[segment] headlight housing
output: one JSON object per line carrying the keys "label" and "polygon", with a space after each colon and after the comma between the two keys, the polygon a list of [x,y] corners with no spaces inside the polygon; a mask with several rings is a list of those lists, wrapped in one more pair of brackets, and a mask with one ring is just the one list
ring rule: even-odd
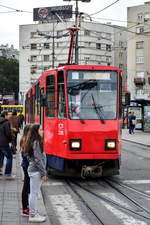
{"label": "headlight housing", "polygon": [[105,150],[116,150],[116,139],[105,139]]}
{"label": "headlight housing", "polygon": [[81,150],[81,139],[71,139],[70,138],[69,143],[70,150],[78,151]]}

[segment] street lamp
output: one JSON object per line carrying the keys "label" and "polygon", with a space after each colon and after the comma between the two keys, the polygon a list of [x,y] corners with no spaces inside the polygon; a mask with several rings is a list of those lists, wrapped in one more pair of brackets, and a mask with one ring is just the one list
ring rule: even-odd
{"label": "street lamp", "polygon": [[[76,20],[75,18],[76,27],[77,27],[78,19],[78,1],[84,2],[88,2],[87,3],[91,1],[92,0],[73,0],[76,1],[75,16]],[[76,33],[75,48],[75,63],[78,64],[78,30]],[[71,0],[62,0],[65,1],[73,1]]]}

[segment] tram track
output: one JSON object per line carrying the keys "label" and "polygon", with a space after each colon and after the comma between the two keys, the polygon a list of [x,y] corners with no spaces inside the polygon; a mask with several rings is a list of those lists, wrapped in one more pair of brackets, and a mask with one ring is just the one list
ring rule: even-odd
{"label": "tram track", "polygon": [[92,212],[92,216],[93,214],[94,216],[100,225],[105,225],[105,224],[102,220],[102,218],[101,220],[95,211],[94,213],[94,211],[90,205],[89,205],[87,201],[84,200],[84,199],[74,187],[72,182],[70,180],[66,180],[67,185],[70,187],[70,188],[81,201],[88,210],[91,214]]}
{"label": "tram track", "polygon": [[113,183],[118,185],[119,186],[127,189],[132,191],[133,192],[134,192],[141,195],[142,196],[150,199],[150,195],[142,192],[142,191],[139,190],[130,186],[131,185],[127,185],[122,182],[119,182],[111,178],[105,178],[107,179],[103,179],[110,182],[114,182]]}
{"label": "tram track", "polygon": [[[122,205],[117,202],[106,197],[100,194],[98,194],[91,190],[80,184],[75,181],[69,180],[70,184],[71,182],[71,188],[74,185],[79,188],[85,191],[99,199],[111,205],[111,206],[115,206],[116,207],[120,210],[122,210],[129,215],[134,217],[135,219],[139,218],[137,219],[142,219],[144,221],[149,223],[150,221],[150,211],[147,209],[143,207],[139,207],[141,206],[137,203],[136,207],[137,207],[139,211],[140,208],[140,212],[143,212],[147,214],[148,215],[142,215],[142,214],[135,211]],[[136,204],[136,200],[135,202],[134,199],[132,203]],[[122,194],[121,192],[120,194]]]}
{"label": "tram track", "polygon": [[[136,201],[130,197],[128,197],[130,196],[124,193],[122,192],[124,191],[122,191],[111,183],[108,179],[104,179],[105,182],[112,188],[125,197],[130,201],[136,206],[140,209],[149,214],[150,216],[150,210],[149,210],[142,206]],[[138,193],[142,194],[139,192],[138,192]]]}

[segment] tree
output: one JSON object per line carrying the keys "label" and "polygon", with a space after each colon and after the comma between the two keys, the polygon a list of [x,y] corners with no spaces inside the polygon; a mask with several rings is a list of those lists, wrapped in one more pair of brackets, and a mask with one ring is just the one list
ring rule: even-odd
{"label": "tree", "polygon": [[4,57],[0,57],[0,93],[4,94],[8,94],[13,92],[15,93],[15,97],[16,101],[18,99],[19,85],[19,64],[18,60]]}

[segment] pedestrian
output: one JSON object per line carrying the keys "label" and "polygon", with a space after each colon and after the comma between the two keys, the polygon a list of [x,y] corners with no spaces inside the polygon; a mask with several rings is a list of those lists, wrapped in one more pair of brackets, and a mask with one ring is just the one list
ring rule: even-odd
{"label": "pedestrian", "polygon": [[128,120],[129,122],[129,134],[134,134],[134,131],[136,123],[136,116],[135,116],[133,111],[131,112],[129,112]]}
{"label": "pedestrian", "polygon": [[29,132],[29,131],[31,128],[31,124],[29,124],[24,127],[23,134],[20,140],[20,149],[22,157],[22,160],[21,165],[23,169],[24,175],[24,181],[22,191],[22,210],[23,208],[22,215],[25,216],[29,216],[29,203],[28,199],[30,191],[30,180],[27,169],[28,169],[29,163],[28,159],[27,158],[24,154],[25,144],[26,144],[27,136]]}
{"label": "pedestrian", "polygon": [[46,156],[43,150],[43,144],[42,139],[43,133],[42,126],[39,124],[33,124],[31,128],[28,135],[25,147],[25,157],[26,155],[29,161],[28,173],[30,178],[30,186],[29,205],[29,222],[44,222],[46,219],[46,217],[42,216],[37,213],[36,206],[37,198],[40,191],[41,183],[46,180]]}
{"label": "pedestrian", "polygon": [[23,129],[24,116],[22,113],[22,110],[19,115],[20,123],[20,128]]}
{"label": "pedestrian", "polygon": [[10,141],[11,143],[12,138],[11,133],[10,124],[8,120],[9,116],[7,111],[3,111],[1,114],[0,119],[0,157],[2,157],[0,161],[1,164],[0,167],[2,170],[4,155],[7,158],[6,163],[6,165],[4,175],[6,179],[12,179],[15,178],[11,175],[12,171],[12,160],[13,160],[11,148],[9,146]]}
{"label": "pedestrian", "polygon": [[17,142],[17,135],[19,132],[20,124],[20,120],[18,116],[17,117],[17,112],[15,108],[12,113],[12,115],[9,120],[11,126],[12,136],[12,150],[13,154],[16,154],[17,148],[16,150]]}

